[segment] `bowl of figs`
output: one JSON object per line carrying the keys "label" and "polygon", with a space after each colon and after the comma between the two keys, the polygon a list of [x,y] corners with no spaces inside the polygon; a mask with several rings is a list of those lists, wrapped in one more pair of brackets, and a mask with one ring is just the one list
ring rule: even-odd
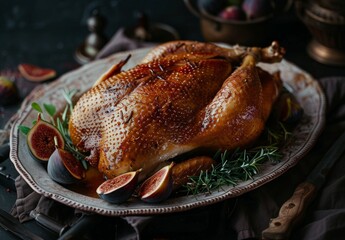
{"label": "bowl of figs", "polygon": [[283,12],[290,8],[292,1],[290,0],[184,0],[185,4],[190,11],[200,19],[200,24],[202,35],[206,41],[227,43],[232,45],[237,44],[246,46],[255,45],[259,46],[265,44],[269,41],[273,41],[270,38],[272,20],[276,17],[279,12]]}

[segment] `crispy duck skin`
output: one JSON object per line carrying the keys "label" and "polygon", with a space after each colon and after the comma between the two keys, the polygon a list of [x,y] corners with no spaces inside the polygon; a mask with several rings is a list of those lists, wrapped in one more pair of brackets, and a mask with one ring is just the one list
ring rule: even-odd
{"label": "crispy duck skin", "polygon": [[88,159],[91,165],[98,167],[99,171],[111,178],[122,173],[142,168],[141,178],[145,178],[162,162],[197,148],[224,149],[231,149],[244,146],[255,141],[262,131],[271,109],[272,105],[279,93],[281,86],[281,82],[278,74],[271,75],[256,66],[257,61],[274,62],[280,61],[284,52],[276,42],[266,49],[254,48],[223,48],[212,44],[187,41],[177,41],[164,44],[152,50],[145,58],[142,63],[124,72],[120,71],[126,60],[122,61],[96,81],[95,85],[78,100],[70,119],[69,128],[72,140],[79,150],[90,153]]}

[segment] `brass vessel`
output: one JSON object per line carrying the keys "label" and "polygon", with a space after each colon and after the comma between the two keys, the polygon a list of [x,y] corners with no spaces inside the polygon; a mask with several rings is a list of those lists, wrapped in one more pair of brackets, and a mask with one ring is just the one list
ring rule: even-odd
{"label": "brass vessel", "polygon": [[298,15],[307,27],[313,37],[312,41],[307,45],[307,52],[312,58],[321,63],[338,66],[345,66],[345,1],[341,0],[322,0],[314,1],[296,1],[296,10]]}
{"label": "brass vessel", "polygon": [[196,16],[200,19],[200,26],[202,34],[205,40],[211,42],[219,42],[228,43],[233,45],[238,44],[246,46],[250,46],[257,45],[257,46],[264,45],[271,41],[270,36],[270,25],[274,15],[273,13],[267,15],[250,21],[230,20],[221,19],[221,18],[210,14],[198,5],[198,0],[184,0],[185,4],[190,11]]}

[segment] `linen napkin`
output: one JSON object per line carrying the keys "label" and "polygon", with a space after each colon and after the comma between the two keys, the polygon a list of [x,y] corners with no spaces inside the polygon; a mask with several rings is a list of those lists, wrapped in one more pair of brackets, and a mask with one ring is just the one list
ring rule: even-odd
{"label": "linen napkin", "polygon": [[105,46],[101,49],[99,53],[97,54],[95,59],[99,59],[104,58],[114,53],[124,51],[136,49],[140,48],[153,46],[157,44],[157,43],[141,41],[142,40],[132,39],[125,35],[125,29],[123,28],[119,28],[119,29]]}

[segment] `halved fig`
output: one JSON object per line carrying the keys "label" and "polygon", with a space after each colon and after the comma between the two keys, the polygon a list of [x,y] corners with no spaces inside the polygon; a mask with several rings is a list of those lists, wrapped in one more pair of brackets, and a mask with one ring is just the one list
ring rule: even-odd
{"label": "halved fig", "polygon": [[51,178],[53,180],[61,184],[67,185],[75,183],[85,178],[85,170],[81,162],[73,156],[73,154],[63,149],[57,147],[53,153],[50,157],[48,161],[47,170],[48,174]]}
{"label": "halved fig", "polygon": [[46,68],[44,68],[30,64],[23,63],[23,64],[18,65],[18,69],[25,79],[35,82],[39,82],[47,80],[52,78],[56,76],[56,71],[52,69]]}
{"label": "halved fig", "polygon": [[168,198],[172,192],[173,187],[172,170],[174,163],[172,162],[171,164],[164,167],[155,173],[150,177],[144,181],[142,185],[140,187],[138,193],[138,194],[142,201],[153,203],[160,202]]}
{"label": "halved fig", "polygon": [[52,154],[55,150],[55,145],[54,138],[58,139],[56,144],[59,148],[63,148],[65,143],[63,138],[61,134],[57,128],[51,124],[41,119],[40,113],[37,120],[35,124],[28,133],[27,138],[27,144],[30,151],[34,158],[42,162],[46,163]]}
{"label": "halved fig", "polygon": [[111,179],[109,179],[102,183],[96,190],[97,194],[103,199],[108,202],[117,204],[125,202],[133,193],[138,183],[138,177],[141,170],[140,168],[140,170],[128,172]]}

